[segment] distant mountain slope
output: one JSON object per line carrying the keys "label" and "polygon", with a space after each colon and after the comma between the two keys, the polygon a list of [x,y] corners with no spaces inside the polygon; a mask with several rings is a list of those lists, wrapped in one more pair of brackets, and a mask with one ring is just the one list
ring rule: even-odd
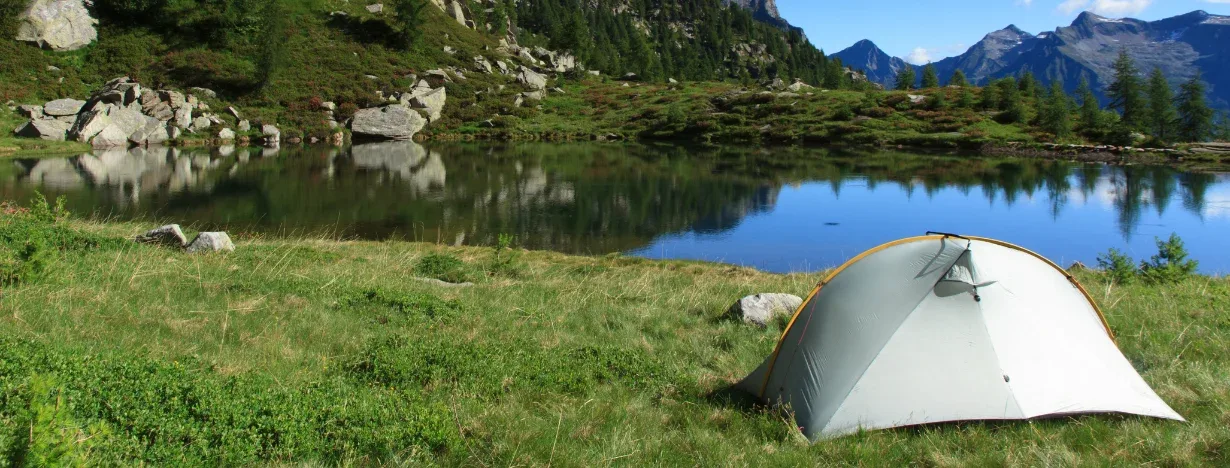
{"label": "distant mountain slope", "polygon": [[[957,70],[962,70],[973,83],[984,84],[993,79],[1030,72],[1046,83],[1058,79],[1069,92],[1075,90],[1081,78],[1086,77],[1101,95],[1113,76],[1112,65],[1120,50],[1126,48],[1144,74],[1156,67],[1161,68],[1171,82],[1177,84],[1192,77],[1198,69],[1209,86],[1211,99],[1218,107],[1230,107],[1230,16],[1211,15],[1202,10],[1183,15],[1151,22],[1132,19],[1110,19],[1087,12],[1080,15],[1071,25],[1035,36],[1014,26],[990,33],[964,53],[935,63],[943,83]],[[906,62],[885,54],[868,41],[862,41],[854,46],[835,55],[853,69],[866,69],[876,82],[891,84]]]}
{"label": "distant mountain slope", "polygon": [[895,85],[896,76],[901,70],[910,65],[902,59],[890,56],[869,40],[863,40],[846,49],[831,55],[841,60],[844,65],[854,70],[860,70],[865,72],[869,81],[881,84],[890,88]]}

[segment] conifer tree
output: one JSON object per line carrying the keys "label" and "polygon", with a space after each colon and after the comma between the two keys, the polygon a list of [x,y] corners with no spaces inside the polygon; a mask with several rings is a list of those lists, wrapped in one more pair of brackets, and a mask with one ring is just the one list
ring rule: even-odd
{"label": "conifer tree", "polygon": [[1114,64],[1114,80],[1107,89],[1107,96],[1111,99],[1110,107],[1119,111],[1122,117],[1121,122],[1130,129],[1140,129],[1145,125],[1146,119],[1147,105],[1142,93],[1142,87],[1135,63],[1124,48]]}
{"label": "conifer tree", "polygon": [[966,76],[962,70],[958,69],[953,74],[950,79],[948,84],[951,86],[965,87],[968,86],[968,81]]}
{"label": "conifer tree", "polygon": [[939,79],[934,64],[929,63],[923,68],[922,83],[922,89],[928,89],[939,87]]}
{"label": "conifer tree", "polygon": [[1079,122],[1080,126],[1084,132],[1089,133],[1096,131],[1099,126],[1101,111],[1100,105],[1089,84],[1088,80],[1083,76],[1082,77],[1076,93],[1081,105]]}
{"label": "conifer tree", "polygon": [[910,65],[908,65],[899,72],[896,78],[896,90],[908,91],[914,88],[917,79],[915,69]]}
{"label": "conifer tree", "polygon": [[422,37],[423,9],[426,0],[394,0],[393,5],[395,12],[394,21],[398,36],[398,45],[404,50],[409,50],[418,45]]}
{"label": "conifer tree", "polygon": [[1178,137],[1187,142],[1194,142],[1203,141],[1209,137],[1212,130],[1213,120],[1213,111],[1208,105],[1205,97],[1206,87],[1198,70],[1196,75],[1181,86],[1178,98],[1178,113],[1179,117],[1176,130]]}
{"label": "conifer tree", "polygon": [[963,87],[959,96],[958,107],[965,109],[972,109],[975,105],[975,97],[973,91],[968,87]]}
{"label": "conifer tree", "polygon": [[999,88],[993,84],[982,88],[980,106],[983,110],[987,111],[998,110],[1000,103]]}
{"label": "conifer tree", "polygon": [[1057,81],[1053,81],[1049,92],[1040,109],[1039,119],[1043,129],[1059,138],[1070,136],[1072,130],[1071,113],[1072,104],[1070,98],[1064,91],[1061,84]]}
{"label": "conifer tree", "polygon": [[288,20],[289,16],[283,3],[286,0],[269,0],[262,11],[262,25],[261,23],[259,54],[256,61],[256,78],[262,88],[267,87],[284,67],[286,62],[284,58],[286,51]]}
{"label": "conifer tree", "polygon": [[1178,117],[1174,108],[1174,95],[1169,84],[1160,68],[1155,68],[1150,77],[1148,87],[1149,106],[1148,119],[1149,129],[1152,135],[1159,140],[1166,141],[1173,137],[1173,126]]}

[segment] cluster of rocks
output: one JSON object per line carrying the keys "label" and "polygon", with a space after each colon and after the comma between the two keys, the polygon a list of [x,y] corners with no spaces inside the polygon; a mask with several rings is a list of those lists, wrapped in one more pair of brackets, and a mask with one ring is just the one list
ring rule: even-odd
{"label": "cluster of rocks", "polygon": [[[350,128],[354,136],[359,139],[392,140],[409,140],[430,123],[437,122],[442,116],[443,109],[447,102],[447,93],[444,83],[452,81],[448,73],[442,70],[433,70],[427,72],[424,78],[408,91],[390,95],[387,98],[394,103],[379,107],[364,109],[357,112],[350,121]],[[438,83],[436,87],[432,87],[432,82]]]}
{"label": "cluster of rocks", "polygon": [[[217,141],[228,142],[236,139],[236,131],[226,127],[226,123],[219,115],[209,112],[209,106],[192,94],[184,94],[176,91],[147,89],[127,76],[110,81],[86,100],[65,98],[38,105],[19,105],[18,112],[30,120],[15,130],[17,136],[59,141],[69,140],[90,143],[97,148],[161,145],[180,138],[187,132]],[[241,132],[251,131],[251,124],[243,118],[237,109],[229,107],[224,111],[238,121],[237,129]],[[281,134],[273,125],[265,125],[262,129],[266,144],[278,144]],[[217,96],[211,90],[194,88],[198,93],[208,96]]]}
{"label": "cluster of rocks", "polygon": [[1086,145],[1045,143],[1041,145],[1048,150],[1063,152],[1082,153],[1112,153],[1116,154],[1133,153],[1177,154],[1183,153],[1179,150],[1170,148],[1143,148],[1128,146],[1096,145]]}
{"label": "cluster of rocks", "polygon": [[799,93],[809,90],[815,89],[815,87],[808,84],[802,80],[796,78],[792,84],[788,85],[780,78],[776,78],[766,83],[765,82],[765,87],[771,90],[782,91],[787,91],[795,93]]}
{"label": "cluster of rocks", "polygon": [[235,247],[228,234],[224,232],[200,232],[193,241],[189,243],[179,224],[171,224],[149,231],[136,237],[135,242],[181,249],[188,253],[234,252]]}

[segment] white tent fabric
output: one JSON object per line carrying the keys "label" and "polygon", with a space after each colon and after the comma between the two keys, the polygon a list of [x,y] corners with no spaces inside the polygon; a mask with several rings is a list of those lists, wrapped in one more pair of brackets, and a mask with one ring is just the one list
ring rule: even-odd
{"label": "white tent fabric", "polygon": [[1071,414],[1113,412],[1182,420],[1141,378],[1118,348],[1099,310],[1073,277],[1050,261],[1019,247],[988,239],[935,235],[902,240],[874,249],[852,260],[821,284],[795,315],[772,356],[739,386],[769,402],[788,405],[805,435],[813,441],[866,430],[965,420],[1012,420]]}

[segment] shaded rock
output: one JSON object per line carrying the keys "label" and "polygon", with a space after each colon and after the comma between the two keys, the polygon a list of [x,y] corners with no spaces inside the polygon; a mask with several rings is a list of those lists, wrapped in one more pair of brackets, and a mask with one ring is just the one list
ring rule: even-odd
{"label": "shaded rock", "polygon": [[763,327],[778,316],[788,316],[794,313],[803,303],[803,299],[795,295],[769,293],[771,294],[760,294],[744,297],[730,307],[729,313],[733,318],[740,319],[746,323],[753,324]]}
{"label": "shaded rock", "polygon": [[43,113],[48,116],[71,116],[79,114],[87,102],[73,99],[60,99],[55,101],[47,102],[43,107]]}
{"label": "shaded rock", "polygon": [[193,124],[192,111],[192,107],[186,104],[174,109],[174,125],[182,129],[187,129]]}
{"label": "shaded rock", "polygon": [[165,101],[172,109],[177,109],[186,105],[187,101],[183,94],[175,91],[160,91],[159,94],[160,100]]}
{"label": "shaded rock", "polygon": [[382,13],[384,9],[384,5],[381,3],[375,3],[377,4],[372,4],[365,7],[368,12],[375,14]]}
{"label": "shaded rock", "polygon": [[378,108],[364,109],[357,112],[351,121],[351,129],[354,135],[358,137],[378,139],[401,140],[409,140],[427,124],[426,119],[417,112],[404,105],[396,104]]}
{"label": "shaded rock", "polygon": [[224,232],[202,232],[187,246],[186,251],[190,253],[232,252],[236,249],[228,234]]}
{"label": "shaded rock", "polygon": [[179,224],[171,224],[155,229],[146,232],[140,235],[136,236],[135,241],[139,243],[164,246],[182,248],[189,243]]}
{"label": "shaded rock", "polygon": [[189,88],[190,92],[213,99],[217,99],[217,94],[215,91],[205,88],[198,87]]}
{"label": "shaded rock", "polygon": [[242,120],[238,122],[238,130],[242,132],[247,132],[251,130],[251,125],[249,121],[245,120]]}
{"label": "shaded rock", "polygon": [[482,73],[491,74],[495,72],[490,62],[485,58],[481,56],[475,56],[473,60],[474,60],[475,70],[476,70]]}
{"label": "shaded rock", "polygon": [[241,116],[238,110],[233,107],[229,106],[224,109],[224,111],[232,116],[237,120],[241,120]]}
{"label": "shaded rock", "polygon": [[97,38],[96,24],[97,20],[91,17],[82,0],[33,0],[25,11],[18,16],[19,25],[16,40],[35,43],[42,47],[60,51],[67,51],[80,49],[94,42]]}
{"label": "shaded rock", "polygon": [[18,114],[26,118],[33,119],[41,119],[45,116],[44,111],[42,106],[30,105],[22,105],[17,108]]}
{"label": "shaded rock", "polygon": [[53,141],[65,141],[67,137],[67,132],[71,125],[62,121],[51,119],[49,120],[32,120],[16,129],[14,133],[18,136],[28,138],[36,138]]}

